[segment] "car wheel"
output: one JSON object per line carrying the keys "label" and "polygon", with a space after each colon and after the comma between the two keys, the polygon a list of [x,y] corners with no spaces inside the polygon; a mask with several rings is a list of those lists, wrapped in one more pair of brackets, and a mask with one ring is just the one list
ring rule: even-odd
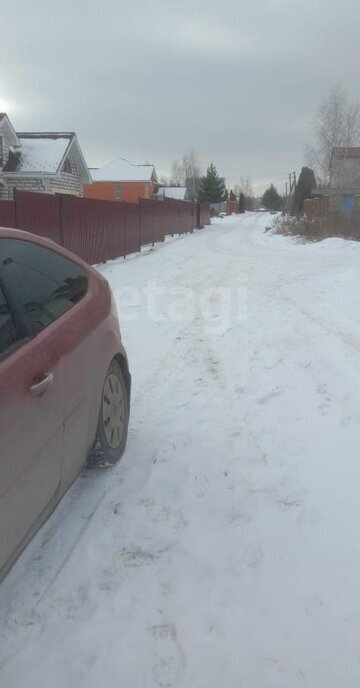
{"label": "car wheel", "polygon": [[115,464],[121,457],[124,451],[127,439],[129,415],[129,405],[127,389],[122,371],[120,366],[114,359],[108,369],[103,386],[100,407],[97,431],[96,443],[109,463]]}

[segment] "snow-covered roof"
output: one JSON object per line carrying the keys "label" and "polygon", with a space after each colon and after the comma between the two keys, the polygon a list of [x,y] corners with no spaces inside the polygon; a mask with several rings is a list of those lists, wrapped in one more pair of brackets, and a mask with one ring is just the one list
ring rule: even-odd
{"label": "snow-covered roof", "polygon": [[38,172],[49,173],[56,173],[64,157],[72,137],[71,135],[65,135],[54,138],[45,137],[30,137],[19,135],[21,147],[18,151],[19,155],[17,164],[15,169],[16,173]]}
{"label": "snow-covered roof", "polygon": [[19,145],[11,146],[10,151],[9,159],[3,170],[3,173],[12,175],[25,174],[57,174],[62,168],[62,166],[68,154],[70,154],[76,165],[81,179],[85,182],[90,181],[90,175],[76,136],[73,132],[57,133],[19,133],[18,136]]}
{"label": "snow-covered roof", "polygon": [[157,195],[161,197],[170,198],[180,200],[184,200],[186,195],[186,191],[187,191],[186,187],[161,187],[158,192]]}
{"label": "snow-covered roof", "polygon": [[156,181],[156,175],[154,165],[141,165],[133,164],[123,158],[119,158],[97,169],[90,169],[91,174],[93,181],[111,181],[115,182],[128,181]]}

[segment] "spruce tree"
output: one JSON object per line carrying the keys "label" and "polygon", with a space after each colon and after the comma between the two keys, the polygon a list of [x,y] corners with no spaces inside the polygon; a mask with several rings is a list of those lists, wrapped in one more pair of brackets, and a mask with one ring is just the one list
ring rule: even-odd
{"label": "spruce tree", "polygon": [[282,205],[282,199],[273,184],[265,191],[265,192],[262,198],[262,205],[268,210],[273,211],[277,211],[281,209]]}
{"label": "spruce tree", "polygon": [[215,165],[211,163],[207,170],[206,176],[201,178],[199,193],[199,199],[215,203],[221,202],[225,200],[226,193],[224,182],[218,175]]}
{"label": "spruce tree", "polygon": [[239,198],[239,213],[245,213],[246,207],[245,208],[246,201],[245,196],[243,192],[241,192]]}
{"label": "spruce tree", "polygon": [[234,192],[231,188],[230,192],[229,199],[233,201],[237,200],[236,199],[236,197]]}
{"label": "spruce tree", "polygon": [[317,187],[314,171],[308,167],[303,167],[299,177],[298,182],[296,186],[295,192],[292,204],[292,212],[297,215],[299,215],[303,213],[304,200],[311,197],[312,191]]}

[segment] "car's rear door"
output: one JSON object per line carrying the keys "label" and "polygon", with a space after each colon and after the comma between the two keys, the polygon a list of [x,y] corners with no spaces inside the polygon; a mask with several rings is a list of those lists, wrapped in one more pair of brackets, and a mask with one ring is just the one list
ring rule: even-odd
{"label": "car's rear door", "polygon": [[[0,400],[0,438],[7,451],[1,452],[0,480],[0,521],[10,524],[6,530],[8,542],[2,542],[0,549],[0,567],[12,550],[27,533],[40,515],[57,497],[61,488],[64,429],[64,373],[69,353],[70,330],[76,321],[76,311],[87,290],[87,274],[85,269],[50,248],[28,240],[0,238],[0,273],[6,298],[11,302],[15,323],[21,328],[22,344],[0,363],[0,384],[2,393]],[[75,317],[68,316],[73,308]]]}
{"label": "car's rear door", "polygon": [[61,404],[61,361],[57,348],[56,335],[50,330],[45,330],[36,338],[30,339],[17,322],[16,310],[11,312],[11,293],[7,291],[1,278],[4,272],[3,255],[0,238],[0,471],[0,570],[16,550],[54,497],[60,485],[62,440],[63,434]]}

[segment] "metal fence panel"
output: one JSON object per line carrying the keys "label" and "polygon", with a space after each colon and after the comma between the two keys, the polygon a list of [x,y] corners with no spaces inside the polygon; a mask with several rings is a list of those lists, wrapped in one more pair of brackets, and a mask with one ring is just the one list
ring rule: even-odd
{"label": "metal fence panel", "polygon": [[15,195],[16,213],[16,224],[17,228],[34,233],[36,235],[49,238],[61,245],[62,240],[61,235],[61,226],[60,211],[61,197],[56,195],[44,194],[40,194],[33,192],[16,191]]}
{"label": "metal fence panel", "polygon": [[151,243],[163,241],[164,235],[162,228],[163,228],[163,222],[164,202],[155,200],[141,200],[140,205],[141,240],[143,245]]}
{"label": "metal fence panel", "polygon": [[49,237],[70,250],[91,264],[141,251],[141,246],[158,241],[163,241],[166,235],[192,232],[194,228],[210,223],[210,207],[208,203],[193,203],[170,199],[164,201],[142,200],[137,204],[104,201],[61,195],[40,194],[29,192],[16,192],[15,201],[0,201],[0,226],[15,226],[42,236]]}
{"label": "metal fence panel", "polygon": [[195,203],[190,203],[189,206],[189,231],[192,233],[197,226],[197,222],[196,205]]}
{"label": "metal fence panel", "polygon": [[199,224],[200,228],[204,227],[205,225],[210,224],[210,204],[207,202],[201,202],[199,205]]}
{"label": "metal fence panel", "polygon": [[140,217],[140,229],[141,245],[153,244],[155,241],[154,218],[153,214],[151,211],[150,206],[151,202],[147,200],[140,199],[138,205]]}
{"label": "metal fence panel", "polygon": [[125,232],[125,255],[141,251],[140,224],[139,206],[131,203],[124,203]]}
{"label": "metal fence panel", "polygon": [[186,231],[186,223],[184,210],[182,206],[179,201],[176,201],[177,206],[178,218],[178,224],[179,234],[184,234]]}
{"label": "metal fence panel", "polygon": [[305,199],[304,202],[303,206],[304,208],[304,212],[305,216],[309,219],[312,219],[313,215],[313,204],[311,199]]}
{"label": "metal fence panel", "polygon": [[104,250],[105,260],[110,259],[114,259],[118,257],[126,255],[125,226],[125,204],[120,202],[110,202],[104,201],[102,207],[104,228]]}
{"label": "metal fence panel", "polygon": [[167,233],[169,233],[168,226],[169,219],[168,218],[168,214],[171,207],[166,202],[152,201],[152,210],[154,217],[154,227],[155,241],[159,242],[163,242]]}
{"label": "metal fence panel", "polygon": [[160,215],[158,215],[158,225],[155,229],[156,241],[165,241],[165,236],[171,233],[171,206],[165,202],[161,202],[155,201],[160,207],[159,209],[154,207],[154,212],[158,213],[160,209]]}
{"label": "metal fence panel", "polygon": [[227,202],[227,214],[230,215],[234,213],[237,213],[238,209],[238,201],[229,199]]}
{"label": "metal fence panel", "polygon": [[15,211],[15,205],[14,201],[4,200],[0,200],[0,227],[15,228],[16,224]]}
{"label": "metal fence panel", "polygon": [[104,229],[105,221],[104,210],[102,206],[104,202],[95,200],[68,196],[63,196],[62,201],[62,232],[63,246],[79,256],[89,263],[94,264],[102,262],[106,260],[104,241]]}

